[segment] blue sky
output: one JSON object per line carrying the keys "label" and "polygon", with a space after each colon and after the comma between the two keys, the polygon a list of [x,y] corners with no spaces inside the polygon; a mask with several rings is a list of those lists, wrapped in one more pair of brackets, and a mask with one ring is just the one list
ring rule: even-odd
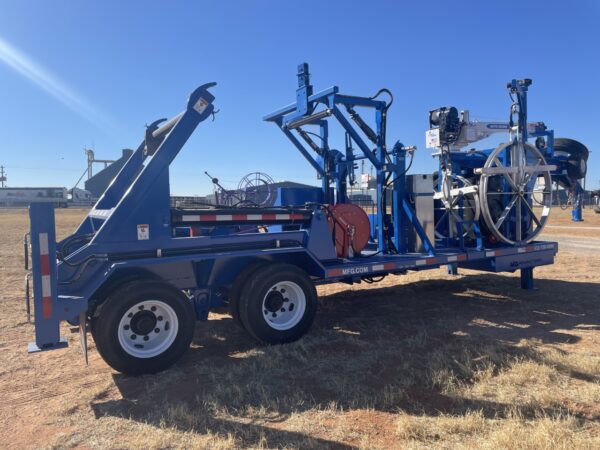
{"label": "blue sky", "polygon": [[422,2],[378,1],[212,1],[143,2],[139,1],[0,1],[0,163],[6,166],[11,186],[39,185],[72,186],[86,167],[84,147],[93,147],[100,158],[117,158],[124,147],[136,148],[142,138],[145,124],[180,112],[190,91],[204,82],[217,81],[215,105],[221,110],[215,122],[203,122],[171,168],[173,194],[202,194],[212,190],[203,170],[207,170],[231,187],[247,172],[261,170],[276,178],[315,183],[314,172],[274,125],[262,122],[262,116],[294,100],[297,63],[309,61],[316,90],[338,84],[344,93],[369,96],[383,86],[392,90],[396,98],[388,119],[388,139],[419,146],[412,172],[431,172],[436,166],[424,144],[428,109],[449,104],[471,111],[472,118],[506,120],[509,106],[505,85],[510,78],[533,78],[529,99],[529,119],[545,121],[560,136],[581,140],[593,152],[589,162],[588,187],[597,187],[600,180],[599,90],[600,72],[600,3],[592,0],[550,1],[432,1]]}

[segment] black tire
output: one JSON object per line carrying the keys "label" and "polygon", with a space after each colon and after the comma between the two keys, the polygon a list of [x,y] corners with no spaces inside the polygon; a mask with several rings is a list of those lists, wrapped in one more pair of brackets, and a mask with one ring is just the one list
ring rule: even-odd
{"label": "black tire", "polygon": [[269,264],[264,261],[258,261],[251,263],[238,274],[231,288],[228,296],[229,300],[229,307],[230,313],[240,328],[246,329],[246,328],[241,319],[239,308],[240,301],[239,300],[242,290],[249,277],[260,268]]}
{"label": "black tire", "polygon": [[[295,266],[287,264],[272,264],[262,267],[252,273],[244,285],[239,297],[239,309],[241,321],[248,332],[259,341],[269,344],[279,344],[292,342],[299,339],[308,332],[314,320],[317,308],[317,293],[313,283],[306,273]],[[288,316],[296,305],[300,305],[301,300],[286,297],[283,289],[281,293],[271,288],[282,283],[289,283],[304,299],[304,310],[297,306],[296,311],[303,311],[297,314],[297,322],[288,328],[276,329],[265,316],[265,311],[269,311],[269,315],[278,313],[285,310]],[[272,304],[276,305],[273,310],[263,309],[263,301],[269,301],[276,297]],[[274,293],[268,300],[267,296],[270,292]]]}
{"label": "black tire", "polygon": [[[138,375],[159,372],[169,367],[179,360],[188,348],[192,340],[195,326],[195,315],[192,303],[183,293],[170,285],[160,281],[139,280],[121,284],[109,294],[98,315],[92,318],[91,331],[99,353],[106,362],[117,371],[130,375]],[[169,306],[177,317],[178,329],[173,342],[159,354],[151,357],[140,357],[130,354],[119,342],[118,332],[120,321],[130,309],[139,303],[153,300],[157,300]],[[163,329],[168,330],[168,322],[164,322]],[[138,340],[142,346],[143,340]],[[157,320],[164,320],[159,316]],[[133,330],[133,318],[131,322]],[[147,335],[151,336],[151,330]]]}

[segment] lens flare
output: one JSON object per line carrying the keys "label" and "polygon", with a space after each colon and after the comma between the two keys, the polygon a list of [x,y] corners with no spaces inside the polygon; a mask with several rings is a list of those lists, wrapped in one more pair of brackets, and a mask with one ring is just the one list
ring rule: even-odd
{"label": "lens flare", "polygon": [[105,115],[92,105],[87,100],[70,89],[56,77],[47,70],[0,37],[0,60],[25,78],[30,81],[74,112],[97,126],[110,126],[110,122]]}

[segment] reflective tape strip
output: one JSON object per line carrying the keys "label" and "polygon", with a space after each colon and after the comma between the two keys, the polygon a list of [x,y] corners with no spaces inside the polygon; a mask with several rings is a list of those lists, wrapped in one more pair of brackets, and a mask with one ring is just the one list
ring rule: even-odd
{"label": "reflective tape strip", "polygon": [[373,265],[370,269],[374,271],[385,270],[385,265],[383,264],[376,264],[378,265]]}
{"label": "reflective tape strip", "polygon": [[524,253],[528,250],[525,248],[519,247],[521,248],[517,248],[517,252],[520,253]]}
{"label": "reflective tape strip", "polygon": [[458,260],[458,256],[448,256],[447,258],[447,262],[454,262]]}
{"label": "reflective tape strip", "polygon": [[267,214],[244,214],[222,215],[181,215],[181,222],[204,222],[227,221],[275,221],[298,220],[304,220],[310,217],[298,213],[294,214],[274,214],[271,213]]}
{"label": "reflective tape strip", "polygon": [[421,260],[417,260],[416,262],[416,265],[419,266],[425,265],[427,264],[427,260],[423,260],[425,259]]}
{"label": "reflective tape strip", "polygon": [[41,282],[42,288],[42,297],[51,297],[51,282],[50,275],[43,275],[41,278],[42,284]]}
{"label": "reflective tape strip", "polygon": [[48,255],[49,251],[48,240],[48,234],[46,233],[39,233],[39,240],[40,254],[43,255]]}
{"label": "reflective tape strip", "polygon": [[42,314],[44,319],[48,319],[52,317],[52,298],[50,297],[43,297],[42,300]]}
{"label": "reflective tape strip", "polygon": [[201,216],[195,215],[183,215],[181,220],[184,222],[199,221],[201,220]]}
{"label": "reflective tape strip", "polygon": [[50,272],[49,247],[48,238],[48,233],[40,233],[39,236],[40,260],[41,283],[42,299],[42,315],[44,319],[49,319],[52,315],[52,292]]}
{"label": "reflective tape strip", "polygon": [[496,256],[496,252],[494,251],[487,251],[485,255],[487,256],[485,257],[492,257]]}

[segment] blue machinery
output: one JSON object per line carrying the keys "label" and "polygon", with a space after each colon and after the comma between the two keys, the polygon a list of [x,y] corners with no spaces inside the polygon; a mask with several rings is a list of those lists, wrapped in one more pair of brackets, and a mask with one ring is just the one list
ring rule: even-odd
{"label": "blue machinery", "polygon": [[[512,81],[508,89],[515,98],[510,121],[503,129],[511,134],[508,143],[492,150],[465,152],[458,148],[462,134],[471,126],[467,116],[458,121],[451,107],[431,112],[428,139],[438,150],[440,165],[435,175],[406,175],[415,149],[398,142],[389,148],[386,141],[387,114],[393,99],[385,88],[372,97],[359,97],[341,94],[336,86],[314,94],[306,64],[299,65],[296,101],[264,118],[278,126],[315,170],[323,182],[319,195],[309,192],[304,203],[263,208],[249,205],[237,208],[188,209],[170,208],[169,166],[198,125],[213,114],[212,83],[201,86],[190,95],[186,109],[170,120],[161,119],[148,126],[143,141],[72,236],[55,243],[54,212],[50,205],[33,204],[30,209],[31,229],[30,233],[36,342],[29,345],[32,352],[65,346],[59,334],[61,320],[80,327],[83,347],[87,356],[86,331],[91,330],[99,353],[113,368],[132,375],[160,371],[177,361],[191,342],[195,320],[206,320],[210,308],[228,305],[235,319],[255,338],[266,343],[291,342],[309,331],[317,306],[315,285],[342,281],[348,283],[377,281],[386,275],[447,266],[454,272],[460,267],[496,272],[521,270],[521,287],[533,288],[533,267],[553,263],[558,244],[534,240],[546,221],[553,177],[561,177],[568,157],[553,156],[553,133],[539,123],[531,129],[526,120],[526,97],[529,80]],[[346,192],[347,183],[354,183],[355,162],[365,158],[376,168],[377,211],[372,235],[365,212],[349,202]],[[345,134],[344,146],[340,151],[330,145],[329,128],[337,122]],[[535,146],[528,144],[529,136],[538,138]],[[374,115],[369,126],[364,112]]]}

